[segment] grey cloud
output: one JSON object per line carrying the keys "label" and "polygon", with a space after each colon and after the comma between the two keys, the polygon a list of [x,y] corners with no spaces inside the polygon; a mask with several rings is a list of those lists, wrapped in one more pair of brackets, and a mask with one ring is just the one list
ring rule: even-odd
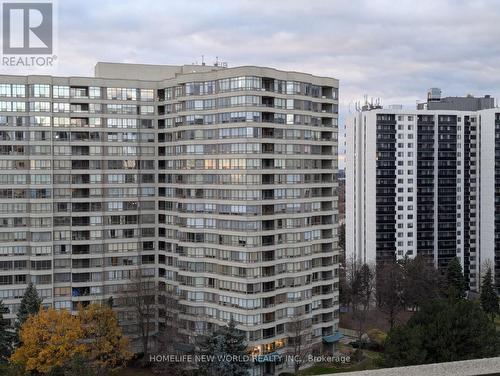
{"label": "grey cloud", "polygon": [[99,60],[167,64],[180,64],[200,61],[202,53],[210,64],[218,56],[233,65],[250,64],[267,65],[283,69],[302,70],[317,74],[333,76],[341,80],[341,106],[342,118],[350,103],[362,98],[363,94],[382,98],[383,103],[401,103],[414,106],[416,99],[424,99],[427,87],[440,86],[445,95],[482,94],[487,93],[498,97],[500,93],[500,44],[496,41],[500,31],[500,10],[490,1],[448,0],[309,0],[260,0],[108,1],[91,0],[87,1],[59,1],[59,66],[54,74],[91,75],[94,63]]}

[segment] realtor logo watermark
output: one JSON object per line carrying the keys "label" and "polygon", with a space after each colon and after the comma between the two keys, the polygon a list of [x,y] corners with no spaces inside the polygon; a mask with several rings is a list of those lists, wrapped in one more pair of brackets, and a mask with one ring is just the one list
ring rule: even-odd
{"label": "realtor logo watermark", "polygon": [[3,53],[2,62],[3,66],[32,67],[52,66],[56,57],[53,53],[54,51],[54,9],[53,2],[23,2],[10,1],[2,3],[2,20],[3,24],[2,29]]}

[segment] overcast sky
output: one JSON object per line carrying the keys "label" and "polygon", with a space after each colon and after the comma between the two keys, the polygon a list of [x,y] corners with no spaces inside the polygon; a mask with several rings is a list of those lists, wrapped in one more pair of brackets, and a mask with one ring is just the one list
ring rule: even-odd
{"label": "overcast sky", "polygon": [[[58,0],[58,62],[56,70],[48,73],[63,75],[93,75],[94,62],[105,61],[162,64],[188,64],[200,61],[203,54],[207,64],[212,64],[217,56],[231,66],[244,65],[264,65],[286,70],[295,70],[339,78],[341,112],[342,118],[354,101],[362,99],[364,95],[381,98],[383,104],[402,104],[414,106],[417,99],[424,99],[428,87],[441,87],[443,95],[488,94],[499,97],[500,79],[500,1],[442,0],[209,0],[148,1],[142,0],[106,1],[102,0]],[[1,73],[34,73],[16,71],[1,66]]]}

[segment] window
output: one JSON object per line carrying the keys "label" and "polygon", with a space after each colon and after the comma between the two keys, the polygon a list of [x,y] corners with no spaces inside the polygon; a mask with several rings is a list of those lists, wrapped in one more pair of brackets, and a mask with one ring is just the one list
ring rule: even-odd
{"label": "window", "polygon": [[69,86],[53,86],[53,98],[69,98],[70,93],[70,89]]}
{"label": "window", "polygon": [[154,99],[154,90],[152,89],[140,89],[140,100],[143,101],[153,101]]}
{"label": "window", "polygon": [[11,97],[12,93],[11,89],[11,85],[9,84],[0,84],[0,96],[3,97]]}
{"label": "window", "polygon": [[97,99],[101,98],[101,88],[99,87],[90,87],[89,90],[89,98],[93,99]]}
{"label": "window", "polygon": [[35,84],[31,86],[32,90],[31,94],[32,94],[33,97],[48,98],[50,97],[50,85],[44,84]]}
{"label": "window", "polygon": [[140,114],[154,114],[154,106],[140,106]]}
{"label": "window", "polygon": [[16,84],[12,85],[12,97],[24,97],[26,96],[26,92],[25,85],[19,85]]}

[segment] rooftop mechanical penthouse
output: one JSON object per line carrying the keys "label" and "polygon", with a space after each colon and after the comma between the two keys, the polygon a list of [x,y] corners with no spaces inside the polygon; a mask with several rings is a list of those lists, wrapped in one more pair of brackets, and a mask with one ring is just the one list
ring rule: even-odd
{"label": "rooftop mechanical penthouse", "polygon": [[[165,66],[97,63],[95,78],[0,75],[0,297],[10,310],[7,318],[13,319],[27,283],[33,281],[47,305],[72,310],[79,304],[112,298],[126,333],[133,335],[137,330],[132,312],[119,298],[123,288],[140,270],[156,282],[155,332],[166,324],[165,297],[173,295],[178,302],[179,327],[188,338],[234,319],[245,333],[254,355],[284,351],[289,341],[291,320],[303,320],[308,343],[318,351],[330,349],[338,323],[337,170],[338,80],[260,67]],[[265,363],[256,368],[257,373],[274,370],[274,364]]]}

